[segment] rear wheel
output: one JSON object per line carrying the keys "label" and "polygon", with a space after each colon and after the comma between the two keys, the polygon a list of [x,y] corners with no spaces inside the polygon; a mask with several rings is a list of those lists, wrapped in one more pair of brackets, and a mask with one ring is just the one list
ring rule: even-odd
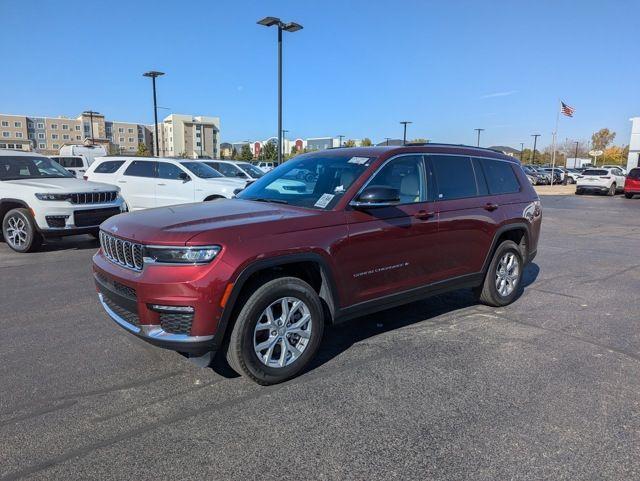
{"label": "rear wheel", "polygon": [[499,245],[495,252],[486,274],[483,284],[479,290],[479,301],[489,306],[498,307],[508,305],[516,298],[520,287],[524,265],[522,255],[518,246],[514,241],[506,240]]}
{"label": "rear wheel", "polygon": [[614,196],[616,192],[616,184],[614,181],[610,187],[608,192],[607,193],[608,196]]}
{"label": "rear wheel", "polygon": [[579,189],[576,190],[576,195],[583,195],[583,190]]}
{"label": "rear wheel", "polygon": [[28,209],[22,208],[16,208],[8,212],[3,219],[2,228],[3,235],[6,242],[12,250],[23,253],[35,251],[41,246],[43,239],[36,227],[35,222]]}
{"label": "rear wheel", "polygon": [[625,193],[625,197],[628,199],[629,199],[633,198],[634,194],[630,193]]}
{"label": "rear wheel", "polygon": [[267,385],[278,383],[291,378],[298,374],[314,356],[318,348],[322,337],[324,325],[323,309],[319,297],[310,285],[300,279],[292,277],[284,277],[267,282],[255,291],[246,302],[238,315],[230,337],[227,352],[227,360],[232,369],[260,384]]}

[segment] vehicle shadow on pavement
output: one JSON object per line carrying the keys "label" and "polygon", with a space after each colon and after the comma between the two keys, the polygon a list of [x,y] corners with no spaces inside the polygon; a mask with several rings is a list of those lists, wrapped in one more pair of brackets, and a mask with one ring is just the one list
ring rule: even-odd
{"label": "vehicle shadow on pavement", "polygon": [[46,239],[38,252],[48,252],[68,250],[98,249],[99,245],[98,240],[89,235],[80,235],[76,236],[72,236],[55,239]]}
{"label": "vehicle shadow on pavement", "polygon": [[[322,342],[316,356],[304,370],[301,374],[311,371],[330,361],[352,347],[353,345],[378,335],[424,321],[428,321],[442,315],[458,310],[478,305],[478,301],[471,289],[462,289],[372,314],[357,318],[338,325],[326,325]],[[524,290],[536,280],[540,272],[539,265],[530,262],[525,268],[517,300],[523,294]],[[218,353],[216,360],[211,367],[218,374],[228,378],[239,377],[227,364],[222,353]],[[448,319],[441,323],[450,323]]]}

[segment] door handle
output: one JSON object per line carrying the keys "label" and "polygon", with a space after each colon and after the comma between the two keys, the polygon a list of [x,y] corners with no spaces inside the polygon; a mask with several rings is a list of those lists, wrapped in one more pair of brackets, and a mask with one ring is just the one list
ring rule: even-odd
{"label": "door handle", "polygon": [[420,210],[414,214],[414,217],[421,220],[427,220],[435,215],[435,213],[433,212],[429,212],[424,210]]}
{"label": "door handle", "polygon": [[123,184],[128,182],[124,180],[123,180],[119,180],[118,183],[122,183]]}
{"label": "door handle", "polygon": [[492,203],[487,203],[486,205],[485,203],[484,209],[491,212],[499,208],[498,204]]}
{"label": "door handle", "polygon": [[156,185],[160,186],[166,186],[166,184],[164,183],[160,183]]}

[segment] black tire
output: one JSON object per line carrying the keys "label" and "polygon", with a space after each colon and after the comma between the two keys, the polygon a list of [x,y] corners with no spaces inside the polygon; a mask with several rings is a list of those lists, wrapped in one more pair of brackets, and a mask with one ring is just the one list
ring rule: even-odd
{"label": "black tire", "polygon": [[624,196],[625,194],[625,198],[630,199],[632,199],[634,195],[635,194],[629,193],[625,193]]}
{"label": "black tire", "polygon": [[[483,284],[476,292],[481,303],[494,307],[499,307],[507,305],[513,302],[518,295],[521,287],[522,277],[524,266],[522,255],[518,246],[515,242],[508,240],[504,240],[497,248],[489,265]],[[517,275],[515,281],[512,291],[505,295],[501,294],[496,286],[498,273],[498,266],[502,257],[508,254],[513,254],[518,263]]]}
{"label": "black tire", "polygon": [[[43,239],[41,235],[38,231],[34,220],[28,209],[24,208],[18,208],[8,211],[4,217],[2,224],[2,231],[5,241],[10,248],[17,252],[23,253],[36,251],[41,246]],[[17,224],[21,228],[22,234],[19,240],[13,240],[16,236],[10,236],[8,231],[12,231]]]}
{"label": "black tire", "polygon": [[614,181],[610,187],[608,192],[607,193],[608,196],[614,196],[616,193],[616,184]]}
{"label": "black tire", "polygon": [[577,189],[576,191],[576,195],[583,195],[583,191],[581,189]]}
{"label": "black tire", "polygon": [[[324,324],[324,317],[322,305],[319,297],[310,285],[298,278],[292,277],[282,277],[267,282],[257,289],[247,300],[238,314],[229,339],[226,356],[230,367],[239,374],[246,376],[255,382],[262,385],[270,385],[285,381],[297,375],[309,362],[315,355],[322,339]],[[306,347],[302,350],[302,354],[290,364],[283,367],[274,367],[266,365],[257,355],[254,348],[254,331],[265,310],[277,301],[286,297],[294,297],[304,303],[309,311],[311,319],[309,323],[310,333]],[[282,349],[278,340],[277,349],[282,357]],[[279,332],[274,338],[282,339]],[[273,330],[267,333],[271,337]],[[285,334],[286,339],[291,339]],[[288,352],[283,357],[287,358]]]}

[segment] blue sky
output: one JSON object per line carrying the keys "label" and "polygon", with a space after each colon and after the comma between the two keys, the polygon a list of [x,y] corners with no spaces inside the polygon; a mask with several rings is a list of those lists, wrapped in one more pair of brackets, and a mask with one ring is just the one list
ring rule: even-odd
{"label": "blue sky", "polygon": [[140,76],[146,69],[160,69],[168,74],[159,80],[159,94],[160,116],[170,112],[221,116],[223,141],[263,138],[276,134],[276,30],[255,25],[257,20],[268,15],[302,23],[304,30],[284,36],[284,127],[291,137],[338,135],[375,140],[402,135],[400,120],[412,120],[408,136],[455,143],[475,143],[474,127],[485,128],[482,144],[531,145],[531,133],[541,133],[541,145],[550,143],[559,97],[577,109],[574,119],[561,119],[559,138],[582,139],[603,126],[617,131],[616,143],[629,143],[630,117],[640,115],[640,64],[638,60],[640,1],[519,1],[321,0],[121,1],[74,1],[0,0],[0,55],[3,64],[0,75],[0,113],[73,116],[90,107],[111,119],[151,123],[152,117],[150,81]]}

